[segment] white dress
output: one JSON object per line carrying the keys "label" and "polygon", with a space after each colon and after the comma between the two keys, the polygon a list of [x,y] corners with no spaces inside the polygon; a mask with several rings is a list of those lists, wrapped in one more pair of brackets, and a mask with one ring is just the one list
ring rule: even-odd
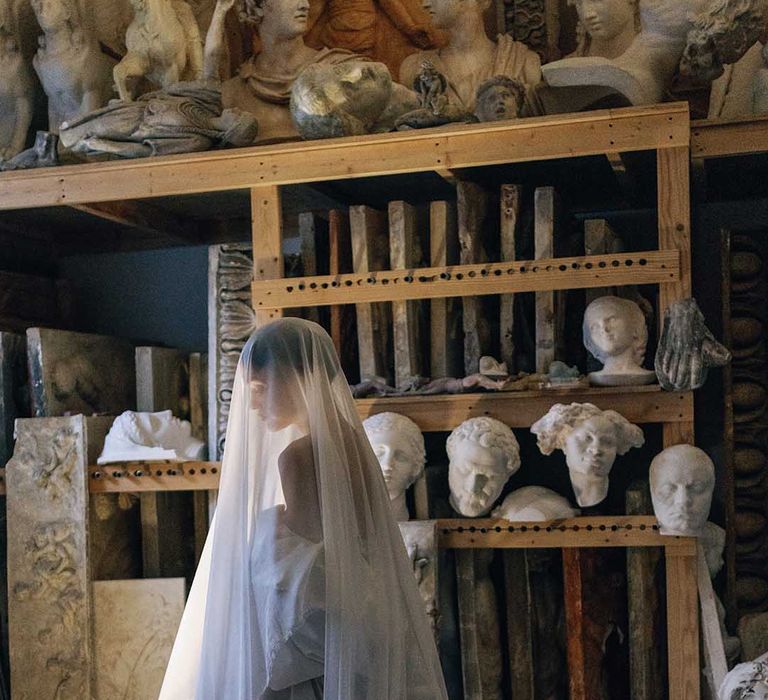
{"label": "white dress", "polygon": [[[325,575],[323,542],[313,542],[292,532],[281,520],[282,505],[263,512],[258,520],[251,550],[251,574],[252,590],[260,625],[264,635],[269,688],[274,691],[292,691],[284,697],[294,700],[305,697],[316,698],[315,691],[324,674],[325,634]],[[260,527],[275,534],[274,540],[259,537]],[[270,699],[284,696],[267,694]]]}

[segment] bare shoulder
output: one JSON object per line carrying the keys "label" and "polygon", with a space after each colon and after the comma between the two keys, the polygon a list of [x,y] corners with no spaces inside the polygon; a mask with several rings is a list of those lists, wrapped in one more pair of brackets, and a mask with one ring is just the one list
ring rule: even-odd
{"label": "bare shoulder", "polygon": [[280,455],[278,459],[278,465],[281,471],[285,469],[297,470],[309,468],[313,465],[314,458],[311,438],[307,435],[291,443]]}

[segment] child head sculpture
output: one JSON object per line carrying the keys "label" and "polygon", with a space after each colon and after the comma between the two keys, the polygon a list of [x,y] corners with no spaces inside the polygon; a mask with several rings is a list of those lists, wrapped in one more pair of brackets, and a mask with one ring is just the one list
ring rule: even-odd
{"label": "child head sculpture", "polygon": [[488,514],[510,476],[520,468],[519,445],[512,430],[502,422],[492,418],[483,416],[469,419],[457,427],[448,438],[446,446],[449,462],[450,502],[455,511],[467,517],[477,517]]}
{"label": "child head sculpture", "polygon": [[654,458],[650,467],[650,485],[654,511],[660,525],[660,533],[669,535],[698,536],[703,532],[709,515],[715,482],[715,470],[713,462],[704,451],[691,445],[682,444],[666,448]]}
{"label": "child head sculpture", "polygon": [[426,457],[424,440],[421,430],[410,418],[390,411],[371,416],[363,421],[363,425],[374,452],[380,464],[395,515],[398,520],[408,520],[408,514],[405,502],[405,492],[423,473]]}
{"label": "child head sculpture", "polygon": [[504,76],[496,76],[481,84],[477,91],[475,115],[482,122],[488,122],[518,118],[522,109],[526,94],[526,87],[521,81]]}
{"label": "child head sculpture", "polygon": [[645,317],[640,307],[633,301],[612,296],[605,296],[594,300],[585,311],[583,325],[583,342],[588,351],[605,366],[602,371],[590,373],[589,377],[592,384],[607,385],[647,384],[655,379],[655,373],[641,367],[645,357],[648,335]]}
{"label": "child head sculpture", "polygon": [[624,455],[632,448],[641,447],[644,443],[643,431],[615,411],[604,411],[589,403],[555,404],[549,412],[533,425],[530,431],[537,436],[539,450],[546,456],[559,449],[564,452],[577,502],[582,507],[594,506],[603,501],[607,495],[610,473],[617,455]]}
{"label": "child head sculpture", "polygon": [[544,487],[538,486],[527,486],[514,491],[507,496],[499,507],[492,512],[492,517],[508,520],[512,522],[540,522],[558,519],[566,519],[578,516],[580,511],[572,507],[568,501],[557,493]]}
{"label": "child head sculpture", "polygon": [[768,700],[768,652],[754,661],[736,665],[726,676],[718,692],[718,700]]}

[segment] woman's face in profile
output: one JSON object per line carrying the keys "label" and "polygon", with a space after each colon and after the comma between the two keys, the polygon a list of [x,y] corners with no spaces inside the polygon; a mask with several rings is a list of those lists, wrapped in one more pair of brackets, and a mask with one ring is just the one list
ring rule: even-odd
{"label": "woman's face in profile", "polygon": [[299,404],[298,387],[294,386],[295,382],[293,378],[282,381],[277,377],[277,373],[261,370],[254,373],[249,383],[251,409],[257,411],[260,419],[264,421],[270,431],[277,432],[291,425],[301,421],[305,411],[299,410]]}

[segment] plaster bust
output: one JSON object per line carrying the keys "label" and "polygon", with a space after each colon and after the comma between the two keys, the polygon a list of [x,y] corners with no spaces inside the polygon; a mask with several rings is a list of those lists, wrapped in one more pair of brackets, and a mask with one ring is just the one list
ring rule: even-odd
{"label": "plaster bust", "polygon": [[580,511],[572,507],[568,500],[551,490],[540,486],[527,486],[514,491],[507,496],[499,507],[493,510],[492,517],[503,519],[514,522],[534,522],[573,518],[579,515]]}
{"label": "plaster bust", "polygon": [[97,459],[98,464],[122,461],[157,460],[188,460],[193,461],[201,459],[205,448],[204,443],[191,436],[191,424],[173,416],[170,410],[158,412],[141,412],[127,411],[116,418],[106,437],[102,455]]}
{"label": "plaster bust", "polygon": [[583,507],[595,506],[606,498],[609,484],[609,475],[617,456],[626,454],[631,448],[641,447],[644,443],[644,436],[641,429],[613,410],[604,411],[589,403],[555,404],[550,411],[532,426],[531,432],[537,436],[539,448],[542,454],[549,455],[558,449],[563,451],[578,504]]}
{"label": "plaster bust", "polygon": [[333,64],[351,60],[359,61],[364,59],[348,51],[337,49],[312,49],[304,43],[304,36],[309,31],[310,0],[217,0],[205,44],[204,74],[207,78],[218,79],[221,74],[221,66],[226,55],[225,24],[226,15],[237,4],[240,20],[258,29],[260,50],[241,65],[237,76],[225,81],[221,89],[224,108],[238,108],[254,114],[259,121],[260,137],[269,140],[293,138],[299,135],[292,119],[289,107],[292,84],[306,67],[313,64]]}
{"label": "plaster bust", "polygon": [[578,47],[573,56],[597,56],[613,59],[622,55],[631,44],[639,29],[639,22],[637,0],[573,0],[571,4],[575,7],[579,18],[579,27],[582,33]]}
{"label": "plaster bust", "polygon": [[718,692],[718,700],[768,700],[768,652],[754,661],[736,665],[726,676]]}
{"label": "plaster bust", "polygon": [[514,119],[518,118],[522,110],[526,95],[526,89],[524,84],[518,80],[504,76],[495,76],[481,84],[477,91],[475,115],[481,122],[487,122]]}
{"label": "plaster bust", "polygon": [[599,361],[603,363],[603,369],[589,374],[590,383],[594,385],[607,386],[640,385],[652,383],[656,377],[655,372],[643,369],[641,365],[644,360],[648,336],[646,321],[641,309],[634,301],[612,296],[605,296],[594,300],[585,311],[583,325],[583,338],[585,347]]}
{"label": "plaster bust", "polygon": [[447,97],[452,104],[466,112],[474,113],[478,87],[487,80],[495,76],[501,75],[521,81],[527,88],[539,83],[541,79],[541,65],[538,55],[521,42],[517,42],[507,35],[500,35],[495,42],[487,36],[484,23],[484,13],[490,6],[492,0],[423,0],[423,5],[430,15],[434,27],[445,32],[448,37],[448,44],[440,49],[415,53],[405,59],[400,70],[401,83],[411,85],[419,74],[423,63],[428,60],[447,81]]}
{"label": "plaster bust", "polygon": [[365,431],[381,467],[394,515],[397,521],[407,521],[409,516],[406,504],[406,491],[423,473],[426,457],[424,439],[421,430],[410,418],[390,411],[371,416],[363,421]]}
{"label": "plaster bust", "polygon": [[394,83],[387,67],[382,63],[362,61],[335,64],[317,63],[308,65],[294,82],[291,91],[290,110],[299,133],[305,139],[326,138],[392,131],[397,117],[418,107],[418,100],[415,94],[403,87]]}
{"label": "plaster bust", "polygon": [[669,535],[698,536],[702,534],[709,514],[715,481],[715,470],[713,462],[704,451],[691,445],[682,444],[666,448],[654,458],[650,467],[650,483],[654,512],[659,522],[661,534]]}
{"label": "plaster bust", "polygon": [[488,514],[501,493],[510,476],[520,468],[519,445],[512,430],[507,425],[493,418],[483,416],[469,419],[457,427],[449,436],[446,446],[449,462],[450,502],[455,511],[466,517],[478,517]]}

